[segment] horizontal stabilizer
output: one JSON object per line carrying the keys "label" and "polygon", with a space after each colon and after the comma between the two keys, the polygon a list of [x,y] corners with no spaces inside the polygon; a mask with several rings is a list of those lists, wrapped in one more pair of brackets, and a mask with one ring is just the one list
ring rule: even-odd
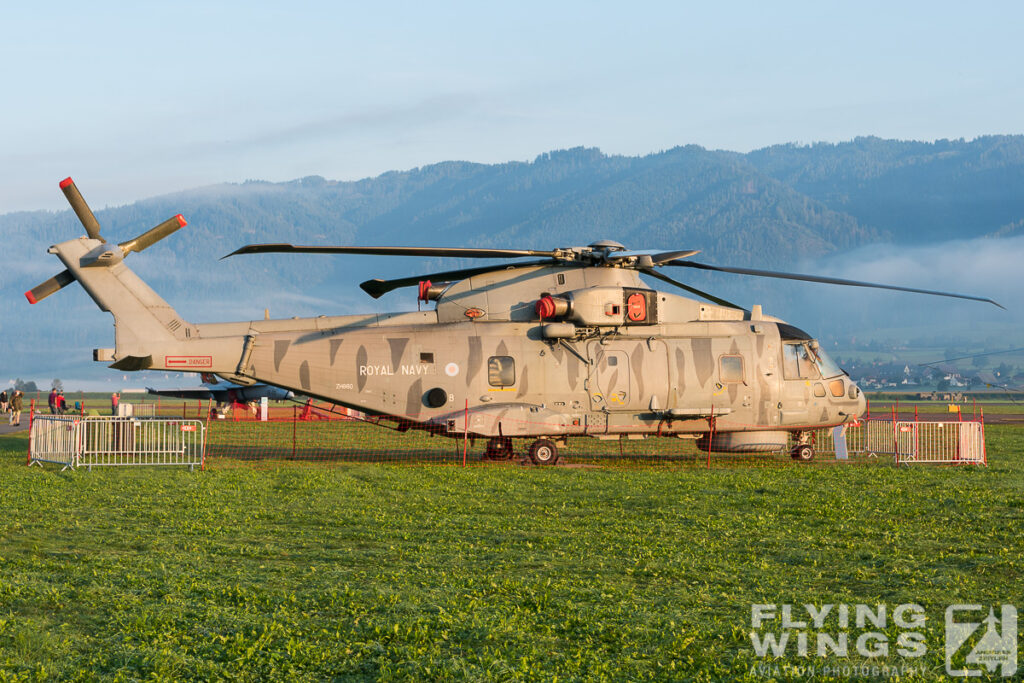
{"label": "horizontal stabilizer", "polygon": [[26,297],[31,304],[35,304],[43,299],[75,281],[74,276],[66,269],[57,275],[51,278],[25,293]]}
{"label": "horizontal stabilizer", "polygon": [[153,364],[153,359],[151,355],[145,356],[125,356],[109,366],[111,368],[126,371],[136,371],[150,368]]}

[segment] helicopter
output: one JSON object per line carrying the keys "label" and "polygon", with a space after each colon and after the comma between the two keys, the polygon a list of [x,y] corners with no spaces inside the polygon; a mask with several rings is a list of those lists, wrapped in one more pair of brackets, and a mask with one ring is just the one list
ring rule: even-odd
{"label": "helicopter", "polygon": [[[111,245],[100,234],[100,225],[70,177],[59,184],[87,235],[49,247],[67,269],[25,293],[33,304],[77,280],[100,309],[114,315],[115,347],[94,350],[93,357],[120,371],[157,370],[214,374],[241,387],[262,382],[395,422],[400,430],[417,429],[454,438],[487,439],[486,459],[511,459],[515,440],[528,440],[528,458],[537,465],[554,465],[570,437],[608,439],[662,437],[693,438],[702,450],[761,453],[783,451],[794,436],[793,459],[813,460],[812,431],[856,421],[867,405],[862,391],[808,333],[753,306],[749,310],[668,276],[662,269],[683,268],[913,292],[1000,304],[983,297],[800,274],[712,265],[689,260],[698,250],[630,250],[611,240],[548,250],[439,247],[246,245],[228,255],[288,253],[505,259],[505,263],[360,284],[374,299],[399,288],[418,287],[417,301],[433,307],[408,312],[206,323],[189,323],[124,264],[124,259],[187,225],[180,213],[132,240]],[[703,300],[651,288],[639,276],[646,275]]]}

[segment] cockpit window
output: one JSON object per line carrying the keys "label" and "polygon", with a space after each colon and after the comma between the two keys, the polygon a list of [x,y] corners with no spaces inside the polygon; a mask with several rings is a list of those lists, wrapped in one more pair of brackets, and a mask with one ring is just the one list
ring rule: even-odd
{"label": "cockpit window", "polygon": [[845,374],[842,370],[826,353],[823,349],[819,348],[813,351],[817,358],[817,364],[822,376],[827,379]]}
{"label": "cockpit window", "polygon": [[784,378],[789,379],[817,379],[821,376],[811,351],[805,343],[783,343],[783,362]]}
{"label": "cockpit window", "polygon": [[820,348],[812,348],[811,342],[785,342],[783,346],[783,370],[785,379],[814,379],[823,378],[827,379],[845,374],[836,363]]}

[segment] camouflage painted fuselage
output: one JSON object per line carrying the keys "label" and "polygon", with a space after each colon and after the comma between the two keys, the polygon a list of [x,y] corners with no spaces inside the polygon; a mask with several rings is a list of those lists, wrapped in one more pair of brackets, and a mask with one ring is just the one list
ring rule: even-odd
{"label": "camouflage painted fuselage", "polygon": [[[527,270],[501,271],[459,282],[444,292],[435,311],[253,322],[244,326],[198,325],[201,337],[247,335],[234,366],[219,371],[288,388],[374,414],[385,414],[461,434],[468,403],[471,433],[486,436],[574,435],[704,433],[714,418],[716,431],[795,431],[851,421],[864,409],[864,399],[847,376],[786,378],[783,365],[784,338],[777,320],[648,289],[632,271],[623,269],[542,267]],[[533,306],[541,294],[563,295],[575,302],[573,313],[554,323],[538,319]],[[648,319],[637,325],[626,320],[624,292],[643,292],[648,298]],[[545,336],[547,325],[560,325],[557,338]]]}
{"label": "camouflage painted fuselage", "polygon": [[[115,316],[115,349],[97,349],[94,357],[122,370],[153,369],[213,373],[239,384],[264,382],[370,413],[456,435],[466,430],[480,436],[699,434],[714,430],[729,437],[720,445],[738,449],[785,441],[786,434],[851,421],[864,410],[864,397],[845,374],[827,363],[807,334],[759,312],[713,305],[648,288],[632,268],[567,263],[492,271],[451,284],[439,295],[435,309],[421,312],[200,324],[186,322],[122,262],[121,253],[99,239],[81,238],[50,247],[98,305]],[[562,308],[546,319],[538,318],[537,301],[552,296]]]}

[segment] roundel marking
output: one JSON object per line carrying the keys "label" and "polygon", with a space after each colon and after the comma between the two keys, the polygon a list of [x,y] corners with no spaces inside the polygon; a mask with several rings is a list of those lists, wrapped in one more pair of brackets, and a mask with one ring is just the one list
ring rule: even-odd
{"label": "roundel marking", "polygon": [[457,363],[451,362],[445,366],[444,371],[447,376],[452,377],[458,375],[460,369]]}

